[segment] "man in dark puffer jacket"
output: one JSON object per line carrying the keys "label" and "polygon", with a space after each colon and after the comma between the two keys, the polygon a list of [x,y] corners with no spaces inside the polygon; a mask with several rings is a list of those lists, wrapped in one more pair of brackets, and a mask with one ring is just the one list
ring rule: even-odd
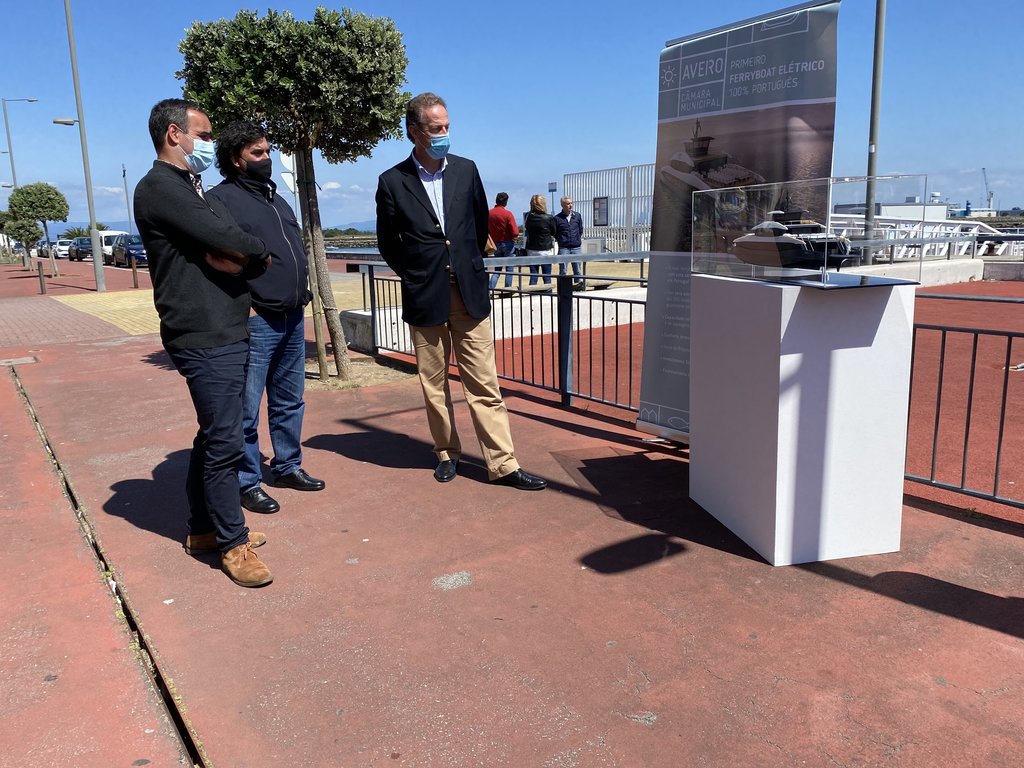
{"label": "man in dark puffer jacket", "polygon": [[269,431],[274,452],[270,464],[273,486],[303,491],[320,491],[326,483],[307,474],[302,467],[301,433],[304,410],[305,346],[304,309],[312,297],[307,286],[307,260],[298,223],[289,205],[276,193],[268,140],[262,127],[250,122],[235,122],[225,127],[218,136],[217,164],[225,180],[207,193],[223,203],[242,229],[263,239],[272,256],[267,272],[248,281],[253,304],[249,320],[250,348],[243,417],[245,456],[238,469],[242,506],[255,513],[274,513],[281,505],[263,490],[257,429],[263,392],[267,391]]}

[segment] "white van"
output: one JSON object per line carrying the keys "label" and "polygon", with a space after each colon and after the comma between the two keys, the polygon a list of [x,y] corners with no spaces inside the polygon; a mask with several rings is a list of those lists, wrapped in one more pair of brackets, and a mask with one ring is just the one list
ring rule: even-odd
{"label": "white van", "polygon": [[107,230],[102,230],[99,232],[101,243],[103,264],[113,264],[113,258],[112,247],[117,236],[122,235],[128,235],[129,233],[123,231]]}

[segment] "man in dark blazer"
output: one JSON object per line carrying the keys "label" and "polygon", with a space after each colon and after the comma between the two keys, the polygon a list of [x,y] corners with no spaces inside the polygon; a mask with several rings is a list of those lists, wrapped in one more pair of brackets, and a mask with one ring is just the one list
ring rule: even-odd
{"label": "man in dark blazer", "polygon": [[406,107],[406,133],[414,147],[409,158],[380,175],[376,197],[378,248],[383,258],[401,280],[403,319],[409,324],[437,462],[433,477],[441,483],[454,479],[462,453],[448,380],[448,360],[453,349],[490,482],[527,490],[542,490],[547,481],[524,472],[515,458],[506,409],[498,386],[490,321],[490,301],[483,252],[488,233],[488,208],[483,186],[474,162],[449,154],[449,119],[445,101],[431,92],[415,96]]}

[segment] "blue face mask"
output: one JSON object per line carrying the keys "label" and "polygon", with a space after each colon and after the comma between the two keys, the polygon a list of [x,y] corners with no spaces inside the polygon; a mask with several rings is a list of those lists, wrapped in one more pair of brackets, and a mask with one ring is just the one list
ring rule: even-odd
{"label": "blue face mask", "polygon": [[192,137],[194,145],[192,154],[185,153],[183,147],[179,146],[192,172],[198,175],[205,171],[213,164],[215,157],[215,143]]}
{"label": "blue face mask", "polygon": [[431,158],[438,160],[443,159],[448,153],[450,146],[450,137],[448,133],[440,136],[430,136],[430,145],[427,151]]}

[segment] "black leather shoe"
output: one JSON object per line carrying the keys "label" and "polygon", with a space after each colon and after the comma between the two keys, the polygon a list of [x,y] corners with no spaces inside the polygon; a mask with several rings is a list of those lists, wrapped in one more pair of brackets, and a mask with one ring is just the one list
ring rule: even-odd
{"label": "black leather shoe", "polygon": [[510,486],[522,490],[541,490],[547,487],[547,481],[539,477],[531,475],[520,469],[514,470],[514,472],[491,481],[494,484]]}
{"label": "black leather shoe", "polygon": [[325,482],[319,479],[313,478],[300,468],[290,473],[274,478],[271,484],[275,487],[287,488],[302,491],[319,491],[325,489]]}
{"label": "black leather shoe", "polygon": [[260,485],[258,485],[253,488],[241,494],[241,506],[246,509],[252,512],[264,514],[276,513],[280,510],[280,506],[278,502],[267,494]]}
{"label": "black leather shoe", "polygon": [[434,478],[439,482],[448,482],[454,479],[457,473],[457,461],[447,460],[443,460],[436,466],[434,473]]}

